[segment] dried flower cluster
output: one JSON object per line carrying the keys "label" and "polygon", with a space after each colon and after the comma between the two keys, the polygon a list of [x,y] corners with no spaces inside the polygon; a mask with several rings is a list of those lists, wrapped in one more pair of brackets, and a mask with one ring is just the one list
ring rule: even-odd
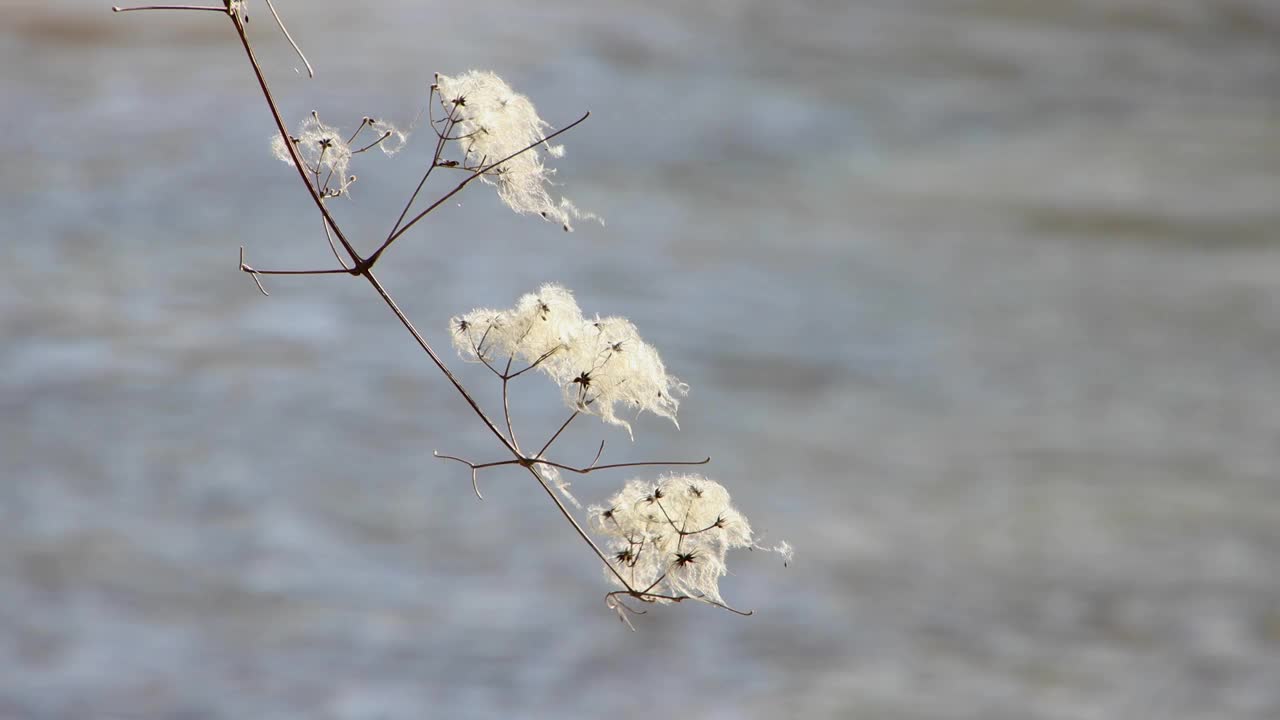
{"label": "dried flower cluster", "polygon": [[[302,160],[305,170],[314,177],[322,197],[335,197],[347,194],[356,177],[348,174],[352,157],[377,145],[386,155],[393,155],[407,143],[407,135],[388,122],[365,117],[350,138],[344,138],[337,129],[322,123],[314,111],[300,125],[296,135],[289,138]],[[293,158],[281,134],[272,136],[271,147],[274,157],[291,166],[295,165]],[[351,145],[367,128],[376,138],[364,146],[353,151]]]}
{"label": "dried flower cluster", "polygon": [[[588,507],[591,529],[606,537],[614,572],[606,573],[619,585],[625,583],[659,603],[688,597],[723,605],[718,580],[726,574],[726,554],[729,549],[754,548],[752,531],[747,519],[731,506],[728,492],[719,483],[698,475],[669,475],[656,482],[632,479],[603,506]],[[787,543],[780,544],[767,550],[778,552],[789,562],[792,551]]]}
{"label": "dried flower cluster", "polygon": [[631,429],[630,423],[618,415],[620,406],[638,414],[646,411],[675,421],[680,396],[687,393],[687,386],[668,373],[656,350],[642,340],[632,322],[620,317],[584,318],[572,294],[560,285],[546,284],[535,293],[525,294],[510,310],[475,309],[450,321],[454,346],[465,359],[493,364],[513,358],[537,368],[559,385],[570,410],[599,416],[605,422]]}
{"label": "dried flower cluster", "polygon": [[[688,388],[669,374],[655,350],[641,339],[633,324],[621,317],[585,318],[570,290],[554,283],[522,296],[512,308],[504,310],[481,308],[451,319],[452,344],[464,359],[485,364],[503,383],[505,405],[506,383],[529,370],[539,370],[559,385],[572,415],[595,414],[606,422],[631,428],[618,414],[617,405],[639,413],[645,411],[675,420],[678,399]],[[611,605],[628,624],[626,598],[663,603],[692,599],[731,609],[720,596],[719,581],[726,573],[726,554],[730,549],[755,548],[779,553],[789,563],[792,549],[785,542],[766,549],[755,544],[749,521],[730,505],[729,494],[721,484],[698,475],[669,475],[654,481],[632,479],[603,506],[588,507],[589,527],[605,538],[604,549],[596,548],[612,581],[623,589],[609,595]],[[525,457],[547,486],[554,487],[576,504],[559,472],[560,468],[582,473],[600,469],[594,462],[587,468],[573,468],[543,458],[559,435],[558,431],[537,454]],[[473,471],[492,465],[464,461]],[[657,462],[626,465],[702,464]],[[515,361],[525,366],[513,370]]]}
{"label": "dried flower cluster", "polygon": [[571,231],[571,219],[599,219],[592,214],[581,212],[566,198],[554,199],[548,189],[555,171],[544,164],[539,146],[551,157],[562,157],[564,146],[547,144],[545,132],[552,127],[541,118],[527,97],[515,92],[495,73],[472,70],[456,76],[438,75],[436,82],[441,104],[461,146],[464,168],[475,170],[499,163],[484,173],[480,180],[496,186],[499,197],[511,209],[520,214],[535,213]]}

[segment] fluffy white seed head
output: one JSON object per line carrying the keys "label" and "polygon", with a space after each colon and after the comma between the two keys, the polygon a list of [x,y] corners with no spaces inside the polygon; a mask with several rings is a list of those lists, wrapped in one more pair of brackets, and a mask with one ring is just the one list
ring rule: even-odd
{"label": "fluffy white seed head", "polygon": [[477,308],[463,315],[452,318],[450,322],[450,331],[453,344],[460,356],[469,361],[478,362],[494,362],[500,354],[499,338],[504,331],[505,323],[505,312],[484,308]]}
{"label": "fluffy white seed head", "polygon": [[545,284],[536,292],[523,295],[513,308],[507,310],[475,309],[450,321],[454,346],[466,360],[493,362],[511,359],[537,365],[545,370],[551,367],[552,357],[563,353],[580,332],[583,321],[582,314],[571,292],[557,284]]}
{"label": "fluffy white seed head", "polygon": [[642,340],[633,324],[622,317],[598,317],[582,324],[579,334],[563,355],[556,359],[553,369],[562,387],[566,403],[572,408],[586,413],[598,415],[603,421],[631,430],[629,422],[618,415],[619,409],[630,410],[636,414],[645,411],[667,418],[678,425],[676,415],[679,403],[678,397],[687,393],[688,387],[669,374],[656,350]]}
{"label": "fluffy white seed head", "polygon": [[656,350],[642,340],[633,324],[621,317],[585,319],[571,292],[557,284],[548,284],[522,297],[510,310],[477,309],[452,319],[450,325],[453,344],[463,359],[493,364],[513,359],[535,367],[559,385],[568,407],[630,430],[630,424],[619,412],[635,414],[646,411],[676,421],[678,397],[686,393],[688,387],[669,374]]}
{"label": "fluffy white seed head", "polygon": [[583,322],[582,314],[571,292],[558,284],[545,284],[535,293],[529,293],[521,297],[509,314],[508,331],[504,339],[506,352],[528,363],[550,362],[548,370],[554,365],[556,357],[563,354],[575,341]]}
{"label": "fluffy white seed head", "polygon": [[386,121],[377,119],[368,119],[368,127],[374,134],[375,139],[382,138],[377,146],[386,156],[394,155],[406,145],[408,137],[407,133]]}
{"label": "fluffy white seed head", "polygon": [[[718,483],[700,475],[667,475],[655,481],[632,479],[603,506],[588,507],[590,529],[604,537],[613,569],[634,589],[660,596],[686,597],[722,603],[718,582],[726,573],[726,553],[732,549],[753,547],[751,527],[745,518],[731,506],[728,492]],[[607,572],[615,584],[623,585],[613,572]]]}
{"label": "fluffy white seed head", "polygon": [[464,168],[477,169],[501,162],[481,177],[482,181],[495,186],[502,202],[519,214],[537,214],[570,230],[572,219],[599,219],[592,214],[580,212],[569,200],[553,198],[548,189],[555,171],[543,163],[542,152],[553,157],[563,156],[563,146],[553,146],[546,142],[546,132],[551,126],[541,118],[528,98],[514,91],[494,73],[472,70],[456,76],[438,75],[436,83],[443,109],[452,126],[449,136],[460,138]]}
{"label": "fluffy white seed head", "polygon": [[[323,124],[314,112],[302,122],[297,134],[292,140],[308,172],[320,175],[320,182],[328,188],[331,195],[345,195],[353,179],[348,174],[352,153],[351,148],[336,128]],[[292,166],[294,162],[284,139],[278,133],[271,140],[272,152],[278,159]]]}

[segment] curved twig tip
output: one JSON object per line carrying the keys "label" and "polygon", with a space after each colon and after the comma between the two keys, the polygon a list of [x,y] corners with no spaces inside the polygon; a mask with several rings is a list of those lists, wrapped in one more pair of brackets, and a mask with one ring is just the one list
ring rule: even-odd
{"label": "curved twig tip", "polygon": [[277,25],[295,52],[305,65],[309,77],[314,78],[315,74],[313,68],[306,57],[285,26],[280,16],[277,12],[270,0],[264,0]]}

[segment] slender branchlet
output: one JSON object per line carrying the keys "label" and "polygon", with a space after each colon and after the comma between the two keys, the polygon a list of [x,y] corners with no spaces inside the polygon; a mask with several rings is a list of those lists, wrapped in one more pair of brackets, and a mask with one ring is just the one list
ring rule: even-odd
{"label": "slender branchlet", "polygon": [[[440,452],[435,456],[467,466],[475,495],[483,501],[477,473],[513,465],[529,472],[573,531],[600,561],[616,589],[605,596],[606,603],[630,627],[630,615],[644,613],[625,601],[649,604],[693,600],[748,616],[723,602],[718,586],[728,549],[770,549],[790,560],[789,545],[761,548],[721,484],[698,475],[666,475],[655,481],[632,479],[604,505],[587,507],[585,524],[569,507],[581,509],[561,471],[582,475],[610,469],[705,465],[711,460],[665,460],[600,464],[606,443],[602,440],[592,462],[582,467],[561,462],[547,456],[578,417],[593,415],[632,434],[631,422],[644,412],[674,421],[687,386],[668,373],[657,352],[626,318],[583,314],[569,290],[551,283],[523,296],[508,310],[476,309],[450,320],[452,344],[463,359],[481,364],[500,385],[502,418],[496,422],[411,321],[372,271],[387,250],[422,220],[476,180],[495,188],[502,202],[517,213],[537,215],[570,231],[572,219],[599,219],[550,192],[553,171],[544,159],[561,157],[564,147],[550,142],[585,121],[589,112],[554,132],[530,103],[493,73],[472,70],[455,76],[436,75],[427,96],[428,124],[435,138],[432,155],[395,221],[365,257],[335,218],[330,202],[348,196],[357,178],[350,170],[357,157],[376,149],[393,156],[407,143],[407,134],[388,122],[365,114],[348,134],[326,123],[313,111],[291,133],[249,40],[245,0],[224,0],[219,5],[149,5],[112,8],[117,12],[164,10],[222,14],[229,19],[276,129],[269,148],[279,160],[293,168],[320,217],[324,238],[339,267],[315,269],[261,269],[248,264],[241,246],[238,266],[265,296],[264,275],[348,275],[366,281],[505,452],[506,458],[480,463]],[[524,451],[511,412],[510,383],[536,373],[556,383],[570,414],[533,452]],[[431,202],[419,202],[435,168],[462,172],[464,177]],[[312,77],[315,71],[270,0],[264,0],[273,20]]]}

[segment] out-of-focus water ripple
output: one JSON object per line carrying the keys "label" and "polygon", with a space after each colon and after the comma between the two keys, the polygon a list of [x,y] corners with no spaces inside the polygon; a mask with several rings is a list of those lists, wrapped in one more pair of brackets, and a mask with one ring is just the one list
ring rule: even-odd
{"label": "out-of-focus water ripple", "polygon": [[[761,553],[735,558],[725,595],[758,614],[746,619],[700,607],[658,608],[626,633],[602,605],[602,574],[541,494],[516,472],[483,478],[487,501],[477,502],[461,469],[432,459],[433,450],[490,458],[495,446],[366,286],[339,278],[273,278],[266,299],[235,268],[240,244],[260,267],[324,264],[328,251],[294,178],[266,152],[272,130],[226,22],[211,14],[109,14],[106,3],[18,0],[0,22],[0,218],[0,711],[14,720],[565,717],[1272,718],[1280,716],[1280,51],[1280,11],[1268,0],[517,2],[277,2],[321,74],[309,83],[254,2],[254,34],[292,120],[313,109],[344,125],[368,113],[411,122],[434,72],[494,68],[561,126],[590,108],[559,167],[566,194],[608,219],[572,234],[503,212],[485,188],[466,193],[388,254],[381,276],[436,344],[451,313],[501,304],[549,279],[572,286],[587,310],[629,315],[692,388],[677,430],[645,418],[632,445],[621,432],[575,424],[564,452],[587,459],[604,436],[610,460],[704,456],[766,538],[792,540],[800,553],[790,569]],[[427,145],[421,133],[396,161],[367,160],[351,201],[335,204],[360,239],[383,233]],[[554,391],[533,384],[517,390],[518,419],[535,436],[558,421]],[[588,476],[574,483],[583,499],[600,501],[625,477]]]}

